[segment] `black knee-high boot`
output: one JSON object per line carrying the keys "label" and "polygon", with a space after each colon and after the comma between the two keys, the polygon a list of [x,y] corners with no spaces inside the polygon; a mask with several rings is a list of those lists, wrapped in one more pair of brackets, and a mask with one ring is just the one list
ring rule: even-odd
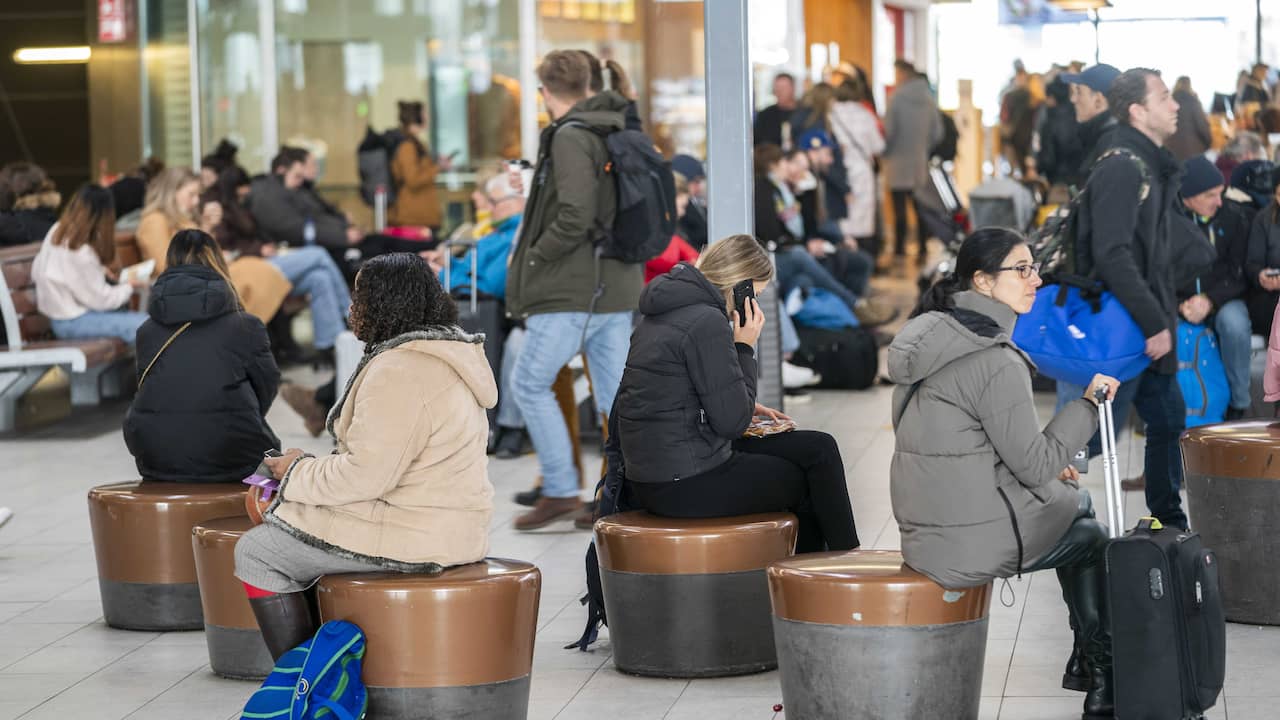
{"label": "black knee-high boot", "polygon": [[273,660],[278,660],[287,652],[313,636],[318,626],[307,591],[289,593],[281,593],[263,597],[250,598],[249,602]]}
{"label": "black knee-high boot", "polygon": [[1090,565],[1078,565],[1060,569],[1060,576],[1065,595],[1079,626],[1080,637],[1083,643],[1083,652],[1089,675],[1089,687],[1085,698],[1082,716],[1083,720],[1111,720],[1114,716],[1114,693],[1112,673],[1113,663],[1109,613],[1105,599],[1105,566],[1101,561]]}

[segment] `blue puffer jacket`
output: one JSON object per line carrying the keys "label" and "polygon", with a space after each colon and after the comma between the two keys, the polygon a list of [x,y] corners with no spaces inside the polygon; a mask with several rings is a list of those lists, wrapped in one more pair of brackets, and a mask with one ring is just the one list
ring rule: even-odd
{"label": "blue puffer jacket", "polygon": [[[495,224],[491,233],[480,239],[475,248],[462,257],[453,259],[451,267],[450,290],[462,289],[467,291],[471,290],[471,253],[477,253],[477,288],[481,295],[504,299],[506,286],[508,259],[522,216],[517,214]],[[444,281],[443,270],[440,277]]]}

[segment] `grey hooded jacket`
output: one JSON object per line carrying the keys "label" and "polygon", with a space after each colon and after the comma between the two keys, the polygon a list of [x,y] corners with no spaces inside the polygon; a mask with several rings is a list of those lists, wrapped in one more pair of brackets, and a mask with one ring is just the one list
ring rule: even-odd
{"label": "grey hooded jacket", "polygon": [[955,307],[994,320],[992,338],[977,334],[952,313],[932,312],[913,318],[896,337],[888,353],[888,374],[896,385],[892,412],[897,441],[891,467],[891,495],[905,562],[947,588],[963,588],[1014,575],[1056,545],[1073,521],[1078,507],[1077,489],[1057,479],[1074,453],[1085,446],[1097,425],[1095,404],[1083,397],[1066,405],[1042,432],[1036,414],[1030,380],[1031,362],[1010,340],[1016,316],[1011,307],[973,292],[957,293]]}

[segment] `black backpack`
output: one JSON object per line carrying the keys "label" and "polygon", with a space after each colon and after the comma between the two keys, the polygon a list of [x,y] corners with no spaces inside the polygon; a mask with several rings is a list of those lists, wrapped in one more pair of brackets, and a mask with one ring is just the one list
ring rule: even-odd
{"label": "black backpack", "polygon": [[[596,508],[594,519],[633,509],[624,495],[625,474],[619,434],[615,399],[614,405],[609,414],[608,431],[609,438],[605,445],[606,471],[596,487]],[[588,608],[588,617],[585,629],[580,639],[565,646],[565,649],[577,649],[586,653],[589,646],[597,640],[600,625],[607,625],[607,621],[597,551],[593,540],[586,553],[585,562],[587,593],[580,599],[580,603]]]}
{"label": "black backpack", "polygon": [[364,138],[357,149],[357,161],[360,180],[359,192],[366,205],[374,206],[378,187],[384,188],[387,194],[388,207],[394,202],[396,191],[390,168],[391,159],[401,142],[405,140],[404,134],[398,129],[391,129],[383,133],[379,133],[368,127]]}
{"label": "black backpack", "polygon": [[879,354],[875,338],[871,332],[862,327],[833,330],[801,326],[797,325],[796,330],[800,340],[800,348],[794,353],[792,361],[797,365],[809,368],[822,377],[818,388],[865,390],[876,382]]}
{"label": "black backpack", "polygon": [[943,134],[937,145],[931,150],[931,156],[944,161],[954,161],[957,155],[959,135],[957,126],[953,118],[945,112],[939,111],[943,127]]}
{"label": "black backpack", "polygon": [[[568,120],[559,127],[573,126],[588,130],[603,138],[610,159],[605,169],[614,179],[617,195],[617,208],[613,225],[602,233],[596,244],[602,257],[616,259],[626,263],[644,263],[664,252],[676,230],[675,188],[671,165],[656,148],[650,138],[639,130],[627,129],[609,131],[575,120]],[[549,168],[549,152],[543,163]]]}

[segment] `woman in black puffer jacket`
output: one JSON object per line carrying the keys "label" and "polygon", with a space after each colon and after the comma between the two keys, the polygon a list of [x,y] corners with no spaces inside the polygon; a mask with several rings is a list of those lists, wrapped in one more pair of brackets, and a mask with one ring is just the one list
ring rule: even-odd
{"label": "woman in black puffer jacket", "polygon": [[840,453],[833,437],[821,432],[797,431],[750,439],[742,437],[755,416],[786,418],[755,402],[757,368],[753,347],[766,320],[753,299],[747,303],[745,325],[740,324],[732,307],[732,287],[739,282],[753,280],[756,293],[762,293],[774,275],[770,259],[753,237],[739,234],[711,244],[695,266],[683,262],[647,286],[639,301],[642,319],[633,334],[627,362],[614,407],[629,494],[634,503],[656,515],[672,517],[716,517],[787,510],[797,515],[800,522],[796,551],[849,550],[859,546]]}
{"label": "woman in black puffer jacket", "polygon": [[180,230],[167,249],[167,269],[154,284],[148,310],[150,317],[137,332],[139,389],[123,424],[125,439],[143,479],[178,482],[237,482],[253,473],[268,449],[280,449],[280,442],[264,418],[279,387],[280,374],[272,356],[266,330],[261,321],[243,311],[216,240],[200,230]]}

